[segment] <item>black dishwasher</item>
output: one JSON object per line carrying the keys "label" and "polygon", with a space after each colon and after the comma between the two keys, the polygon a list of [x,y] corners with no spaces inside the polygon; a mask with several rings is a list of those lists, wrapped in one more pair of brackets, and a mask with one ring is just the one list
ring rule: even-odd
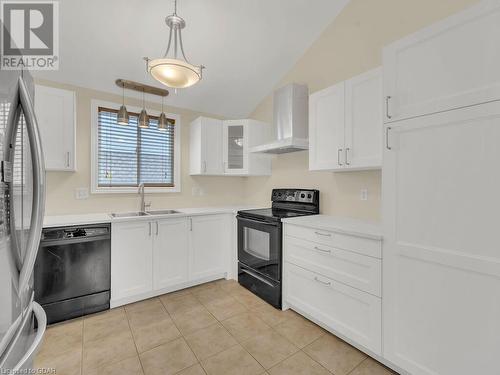
{"label": "black dishwasher", "polygon": [[110,293],[111,243],[110,224],[95,224],[91,225],[51,228],[43,229],[39,250],[35,265],[34,278],[35,300],[42,305],[46,313],[49,324],[104,310],[109,309]]}

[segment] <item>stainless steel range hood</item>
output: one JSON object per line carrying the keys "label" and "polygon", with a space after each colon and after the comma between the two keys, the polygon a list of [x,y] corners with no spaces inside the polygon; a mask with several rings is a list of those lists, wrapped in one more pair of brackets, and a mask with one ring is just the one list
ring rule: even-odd
{"label": "stainless steel range hood", "polygon": [[257,146],[251,148],[250,151],[256,153],[262,153],[279,154],[307,150],[308,148],[308,85],[290,84],[274,92],[273,100],[274,106],[273,113],[274,135],[275,141],[265,144]]}

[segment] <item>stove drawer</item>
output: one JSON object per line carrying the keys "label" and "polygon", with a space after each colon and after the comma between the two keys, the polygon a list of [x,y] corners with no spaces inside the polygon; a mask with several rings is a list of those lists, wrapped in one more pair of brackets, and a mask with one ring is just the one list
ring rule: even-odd
{"label": "stove drawer", "polygon": [[284,235],[293,237],[341,249],[355,252],[360,254],[382,259],[382,245],[381,241],[360,237],[342,234],[337,232],[322,230],[306,227],[299,226],[288,223],[284,226]]}
{"label": "stove drawer", "polygon": [[366,292],[381,297],[381,260],[376,258],[358,254],[353,252],[288,236],[286,236],[284,242],[284,260],[299,266]]}

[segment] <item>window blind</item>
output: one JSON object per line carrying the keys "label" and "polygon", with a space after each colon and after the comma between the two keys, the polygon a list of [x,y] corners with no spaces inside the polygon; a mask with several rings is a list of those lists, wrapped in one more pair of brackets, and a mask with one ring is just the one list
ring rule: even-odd
{"label": "window blind", "polygon": [[172,121],[166,130],[158,130],[158,117],[150,116],[149,128],[138,128],[138,114],[129,112],[129,125],[121,125],[117,124],[117,110],[99,107],[98,112],[98,187],[136,187],[142,183],[149,186],[174,187],[174,136],[175,126]]}

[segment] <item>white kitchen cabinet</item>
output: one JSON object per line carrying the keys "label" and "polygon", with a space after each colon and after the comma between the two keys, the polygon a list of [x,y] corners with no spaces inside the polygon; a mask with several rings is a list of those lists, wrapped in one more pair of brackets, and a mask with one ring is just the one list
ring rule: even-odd
{"label": "white kitchen cabinet", "polygon": [[477,5],[417,32],[386,47],[383,52],[384,80],[384,94],[386,101],[386,110],[384,121],[389,122],[448,110],[500,99],[500,48],[500,3],[496,1],[482,1]]}
{"label": "white kitchen cabinet", "polygon": [[190,219],[191,262],[190,275],[190,279],[202,279],[210,275],[226,273],[229,268],[230,250],[231,238],[227,235],[231,225],[228,215],[207,215],[205,216],[195,216]]}
{"label": "white kitchen cabinet", "polygon": [[382,76],[381,69],[377,68],[369,71],[321,91],[311,94],[309,102],[309,139],[310,143],[309,158],[309,169],[338,171],[361,170],[380,168],[382,163]]}
{"label": "white kitchen cabinet", "polygon": [[309,102],[309,170],[331,170],[343,167],[344,130],[345,126],[345,114],[344,110],[345,104],[345,88],[344,81],[340,83],[310,95]]}
{"label": "white kitchen cabinet", "polygon": [[383,264],[384,357],[412,374],[421,375],[451,374],[458,375],[498,373],[498,356],[500,344],[500,257],[498,235],[498,224],[500,175],[498,164],[500,157],[500,101],[392,123],[389,132],[389,143],[384,155],[383,184],[384,257]]}
{"label": "white kitchen cabinet", "polygon": [[158,218],[150,217],[146,220],[139,218],[135,220],[112,223],[112,238],[111,249],[112,255],[111,278],[111,306],[114,307],[133,302],[227,276],[231,271],[231,246],[233,238],[234,224],[234,214],[207,214],[188,217],[176,217]]}
{"label": "white kitchen cabinet", "polygon": [[189,281],[188,280],[189,264],[189,246],[188,219],[184,217],[178,218],[157,220],[153,224],[153,288],[156,290],[166,288]]}
{"label": "white kitchen cabinet", "polygon": [[350,170],[368,169],[379,168],[382,166],[382,136],[383,132],[382,87],[382,72],[381,68],[377,68],[348,80],[345,83],[345,123],[344,168]]}
{"label": "white kitchen cabinet", "polygon": [[283,292],[283,305],[299,312],[370,355],[380,356],[382,352],[382,317],[381,280],[382,276],[381,257],[381,241],[380,228],[374,224],[349,219],[337,218],[325,215],[313,215],[313,216],[287,220],[284,225],[283,252],[284,265]]}
{"label": "white kitchen cabinet", "polygon": [[222,153],[222,142],[223,138],[222,133],[222,120],[215,119],[204,117],[199,117],[190,124],[190,175],[224,175],[224,167]]}
{"label": "white kitchen cabinet", "polygon": [[324,276],[289,263],[285,266],[286,290],[286,302],[298,311],[306,314],[336,332],[377,354],[381,354],[381,299]]}
{"label": "white kitchen cabinet", "polygon": [[144,293],[150,292],[153,287],[153,258],[152,249],[153,239],[151,222],[145,221],[128,221],[130,222],[112,223],[111,242],[112,246],[111,257],[111,300],[118,300],[135,296]]}
{"label": "white kitchen cabinet", "polygon": [[68,90],[38,85],[35,85],[35,111],[39,124],[45,160],[45,168],[49,171],[76,171],[75,139],[76,123],[76,115],[75,92]]}
{"label": "white kitchen cabinet", "polygon": [[271,138],[271,128],[268,124],[253,120],[247,119],[242,120],[231,120],[223,121],[223,128],[222,143],[224,174],[245,176],[254,175],[271,175],[271,155],[256,153],[249,153],[251,147],[270,142]]}

